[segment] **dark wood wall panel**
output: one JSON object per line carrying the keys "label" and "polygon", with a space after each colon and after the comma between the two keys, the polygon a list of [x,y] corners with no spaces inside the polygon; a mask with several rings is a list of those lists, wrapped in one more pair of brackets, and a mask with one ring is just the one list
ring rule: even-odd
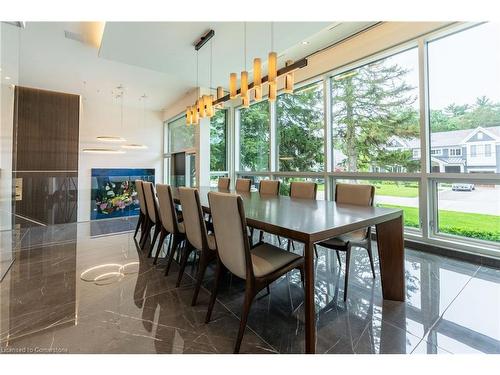
{"label": "dark wood wall panel", "polygon": [[15,100],[13,159],[13,187],[15,198],[13,202],[13,211],[16,215],[14,219],[15,223],[25,222],[25,219],[45,224],[56,224],[72,222],[76,222],[79,133],[79,96],[75,95],[23,87],[16,87]]}
{"label": "dark wood wall panel", "polygon": [[17,114],[14,126],[14,145],[15,153],[13,169],[17,171],[43,171],[54,170],[77,171],[78,167],[79,106],[79,96],[75,95],[23,87],[16,87],[16,106]]}

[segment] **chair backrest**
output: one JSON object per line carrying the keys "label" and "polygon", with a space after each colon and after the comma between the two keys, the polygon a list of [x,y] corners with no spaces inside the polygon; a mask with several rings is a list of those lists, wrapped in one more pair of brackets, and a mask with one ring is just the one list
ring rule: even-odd
{"label": "chair backrest", "polygon": [[155,223],[158,221],[158,204],[156,196],[156,192],[153,183],[145,181],[142,183],[148,215],[150,219]]}
{"label": "chair backrest", "polygon": [[184,226],[187,238],[190,244],[199,250],[208,248],[207,239],[207,232],[199,196],[198,190],[194,188],[180,187],[179,190],[179,195],[182,208]]}
{"label": "chair backrest", "polygon": [[295,198],[307,199],[311,199],[316,200],[317,184],[313,182],[304,182],[292,181],[290,184],[290,197]]}
{"label": "chair backrest", "polygon": [[141,180],[135,180],[135,184],[137,195],[139,202],[140,209],[142,213],[142,214],[147,215],[147,211],[146,206],[144,193],[142,183],[144,182]]}
{"label": "chair backrest", "polygon": [[250,179],[238,178],[236,181],[235,190],[238,192],[250,192],[251,186],[251,181]]}
{"label": "chair backrest", "polygon": [[271,195],[275,195],[277,196],[279,194],[280,182],[279,180],[261,180],[259,184],[259,192],[260,194]]}
{"label": "chair backrest", "polygon": [[177,215],[173,198],[171,186],[166,184],[157,184],[157,192],[159,205],[159,209],[162,225],[167,232],[175,234],[179,233]]}
{"label": "chair backrest", "polygon": [[220,189],[229,190],[230,186],[230,178],[226,177],[220,177],[218,180],[218,188]]}
{"label": "chair backrest", "polygon": [[227,193],[211,192],[208,195],[213,222],[219,257],[225,267],[238,277],[245,279],[253,276],[253,270],[250,255],[250,248],[247,235],[247,228],[242,198],[237,195]]}
{"label": "chair backrest", "polygon": [[374,186],[370,185],[362,184],[336,184],[335,200],[337,203],[354,205],[367,206],[372,206],[374,201],[374,196],[375,190]]}

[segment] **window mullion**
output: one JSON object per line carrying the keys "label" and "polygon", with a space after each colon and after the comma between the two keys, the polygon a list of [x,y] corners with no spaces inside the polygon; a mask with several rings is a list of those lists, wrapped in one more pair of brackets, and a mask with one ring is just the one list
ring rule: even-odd
{"label": "window mullion", "polygon": [[273,172],[278,170],[277,159],[277,154],[279,151],[277,141],[277,124],[276,101],[272,101],[274,102],[269,102],[269,123],[270,145],[269,168],[269,172]]}

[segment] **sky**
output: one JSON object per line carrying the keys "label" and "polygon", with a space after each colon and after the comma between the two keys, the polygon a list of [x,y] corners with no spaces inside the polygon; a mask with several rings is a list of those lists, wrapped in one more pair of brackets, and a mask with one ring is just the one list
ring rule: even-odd
{"label": "sky", "polygon": [[[473,104],[476,98],[484,95],[496,102],[500,102],[500,23],[486,23],[446,37],[428,43],[429,89],[430,109],[442,109],[452,103],[459,104]],[[416,88],[414,93],[418,96],[418,52],[416,48],[391,57],[387,63],[396,63],[410,70],[407,76],[407,82]],[[413,105],[418,108],[418,101]]]}

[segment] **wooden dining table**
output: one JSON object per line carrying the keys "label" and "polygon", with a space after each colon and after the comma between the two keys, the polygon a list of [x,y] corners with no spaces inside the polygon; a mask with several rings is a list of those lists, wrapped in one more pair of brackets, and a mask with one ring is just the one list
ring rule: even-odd
{"label": "wooden dining table", "polygon": [[[314,272],[314,244],[356,230],[372,226],[376,226],[376,236],[379,259],[383,299],[405,301],[404,247],[403,230],[403,211],[399,209],[338,204],[332,201],[299,199],[282,196],[268,196],[255,192],[238,192],[209,187],[199,187],[199,192],[201,205],[206,212],[210,211],[208,199],[208,192],[215,191],[232,193],[241,195],[244,204],[245,214],[247,223],[250,227],[293,240],[304,244],[305,270],[305,353],[315,353],[316,343],[316,316],[314,298],[315,277]],[[173,189],[174,200],[179,204],[178,189]]]}

